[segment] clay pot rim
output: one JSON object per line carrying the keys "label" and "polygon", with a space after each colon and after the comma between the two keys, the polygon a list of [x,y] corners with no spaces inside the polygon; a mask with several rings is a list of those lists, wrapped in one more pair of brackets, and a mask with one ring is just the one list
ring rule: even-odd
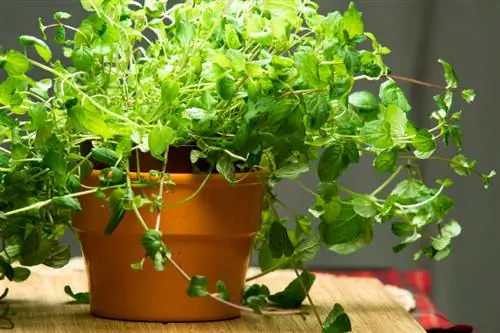
{"label": "clay pot rim", "polygon": [[[241,172],[235,173],[235,186],[254,185],[264,183],[268,180],[268,173],[264,171],[252,171],[250,172]],[[171,180],[177,185],[184,185],[196,183],[202,183],[207,177],[208,173],[169,173]],[[208,182],[211,185],[233,185],[225,177],[217,173],[212,173]],[[140,174],[142,179],[152,179],[153,177],[149,173],[141,172]],[[102,170],[95,169],[89,178],[97,178]],[[137,180],[138,172],[130,172],[129,174],[132,180]]]}

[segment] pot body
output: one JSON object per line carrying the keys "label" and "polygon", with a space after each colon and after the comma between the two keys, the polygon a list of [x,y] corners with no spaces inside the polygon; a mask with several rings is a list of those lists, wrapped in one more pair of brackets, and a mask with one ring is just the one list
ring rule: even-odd
{"label": "pot body", "polygon": [[[221,320],[239,317],[239,311],[208,298],[191,298],[186,294],[187,282],[168,262],[164,272],[155,271],[150,259],[146,260],[143,271],[133,270],[130,265],[141,260],[145,252],[140,243],[144,231],[133,212],[128,212],[112,236],[104,236],[104,229],[111,216],[107,203],[92,195],[80,198],[83,211],[73,214],[73,224],[79,235],[89,278],[90,304],[92,314],[106,318],[139,321],[183,322]],[[190,275],[204,275],[209,279],[209,292],[216,292],[215,283],[219,280],[225,281],[232,302],[239,303],[251,254],[253,240],[260,227],[260,217],[264,186],[261,178],[255,174],[239,175],[240,181],[235,187],[231,185],[221,176],[217,174],[211,176],[200,192],[186,203],[162,210],[161,225],[165,244],[172,250],[173,259]],[[167,186],[163,199],[164,205],[177,202],[192,195],[205,179],[206,175],[188,174],[170,174],[175,186]],[[147,207],[139,209],[150,229],[155,227],[157,214]],[[158,192],[157,188],[145,188],[148,196]],[[98,172],[94,172],[89,182],[96,185]]]}

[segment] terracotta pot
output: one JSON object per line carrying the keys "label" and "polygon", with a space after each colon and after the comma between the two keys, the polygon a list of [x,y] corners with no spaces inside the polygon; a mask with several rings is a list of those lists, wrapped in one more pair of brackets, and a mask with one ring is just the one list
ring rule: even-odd
{"label": "terracotta pot", "polygon": [[[186,293],[187,283],[169,263],[163,273],[154,270],[151,260],[147,260],[143,271],[135,271],[129,266],[144,257],[144,251],[139,242],[144,232],[133,213],[128,211],[120,225],[111,236],[104,236],[104,229],[110,218],[107,202],[100,200],[95,196],[85,196],[80,199],[83,211],[73,214],[73,224],[79,234],[89,276],[90,304],[92,314],[106,318],[141,321],[182,322],[219,320],[239,317],[239,311],[208,298],[190,298]],[[164,235],[164,242],[172,251],[173,257],[189,275],[204,275],[210,280],[210,292],[215,292],[215,282],[223,280],[228,288],[232,303],[240,303],[242,290],[251,253],[253,239],[260,227],[260,215],[264,186],[261,178],[254,173],[237,176],[241,181],[234,188],[219,174],[212,175],[198,195],[182,205],[162,210],[162,221],[161,230]],[[170,174],[176,186],[169,187],[163,198],[165,204],[176,202],[191,195],[205,179],[205,174]],[[148,226],[153,230],[157,213],[151,213],[149,207],[140,210]],[[97,186],[98,171],[94,171],[89,182]],[[145,190],[148,194],[158,193],[157,189],[149,188]]]}

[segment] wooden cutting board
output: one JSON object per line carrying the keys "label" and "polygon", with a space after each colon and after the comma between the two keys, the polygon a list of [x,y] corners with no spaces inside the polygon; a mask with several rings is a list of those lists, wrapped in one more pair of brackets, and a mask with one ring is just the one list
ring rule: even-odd
{"label": "wooden cutting board", "polygon": [[[12,332],[35,333],[66,333],[123,332],[146,333],[166,332],[191,333],[201,332],[206,333],[255,333],[259,332],[270,333],[301,333],[322,332],[312,313],[305,320],[299,316],[275,317],[263,317],[251,314],[245,314],[239,319],[222,322],[187,324],[135,323],[101,319],[90,316],[88,305],[76,305],[68,304],[69,298],[63,291],[64,285],[71,285],[74,291],[87,291],[86,275],[80,260],[76,261],[63,270],[54,270],[37,268],[28,281],[18,284],[1,281],[0,288],[10,287],[10,292],[0,307],[8,305],[15,313],[9,316],[15,326]],[[336,302],[342,304],[351,319],[354,333],[425,333],[425,331],[413,318],[387,291],[378,280],[366,278],[346,278],[318,273],[316,282],[310,291],[323,319],[332,307]],[[291,271],[282,271],[271,274],[253,282],[267,284],[272,292],[281,290],[296,276]],[[255,274],[254,269],[249,274]]]}

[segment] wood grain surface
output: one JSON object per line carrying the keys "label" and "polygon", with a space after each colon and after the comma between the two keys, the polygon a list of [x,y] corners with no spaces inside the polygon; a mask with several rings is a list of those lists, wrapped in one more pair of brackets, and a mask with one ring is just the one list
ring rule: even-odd
{"label": "wood grain surface", "polygon": [[[207,333],[255,333],[260,332],[271,333],[284,332],[289,333],[322,332],[312,313],[305,320],[299,316],[275,317],[263,317],[245,313],[241,318],[224,322],[218,322],[189,324],[167,323],[169,324],[123,322],[96,318],[91,316],[87,305],[76,305],[68,304],[69,298],[63,291],[64,285],[71,285],[74,291],[87,291],[86,274],[78,261],[63,270],[36,269],[28,281],[20,284],[1,282],[0,288],[10,287],[10,292],[2,306],[8,304],[15,313],[9,316],[16,327],[11,332],[34,333],[126,332],[143,333],[169,332],[190,333],[202,332]],[[321,315],[324,319],[335,302],[343,305],[351,319],[354,333],[425,333],[422,327],[398,303],[387,291],[378,280],[363,278],[345,278],[322,274],[318,274],[316,282],[311,291],[312,297],[319,309]],[[267,284],[272,292],[281,290],[295,277],[293,272],[283,271],[271,274],[254,282]],[[255,270],[248,273],[255,274]]]}

